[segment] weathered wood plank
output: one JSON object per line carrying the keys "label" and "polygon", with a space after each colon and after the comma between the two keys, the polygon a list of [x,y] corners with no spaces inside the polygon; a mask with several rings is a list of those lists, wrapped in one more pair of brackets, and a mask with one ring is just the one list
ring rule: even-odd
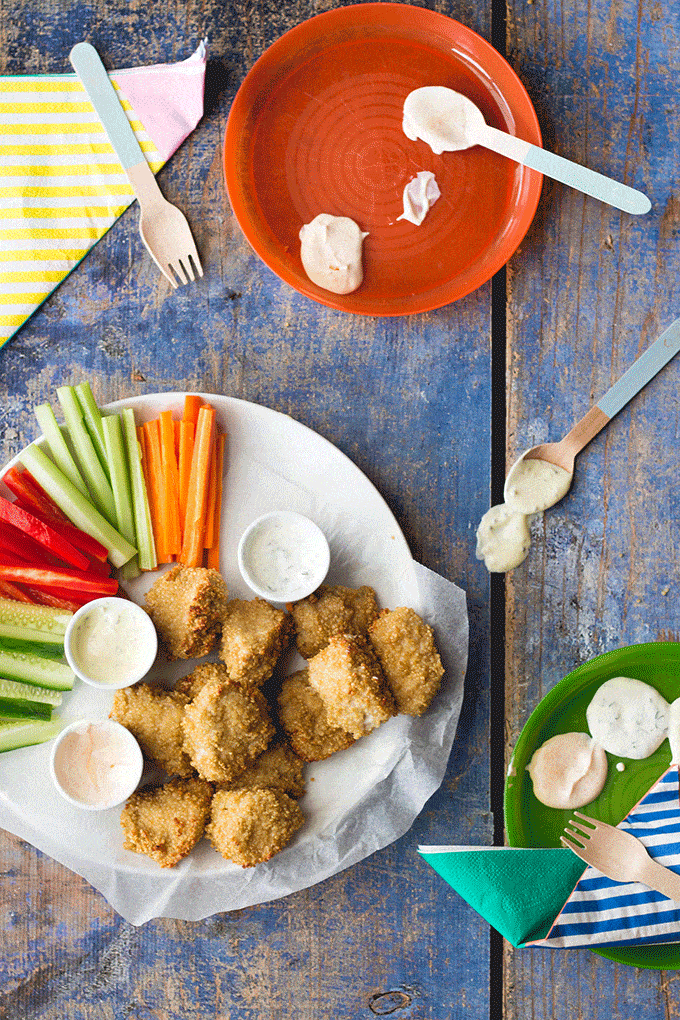
{"label": "weathered wood plank", "polygon": [[[653,201],[649,216],[631,218],[547,182],[537,217],[510,273],[508,367],[508,463],[533,443],[560,438],[680,313],[677,184],[677,93],[673,72],[679,52],[677,17],[656,4],[577,4],[567,8],[538,4],[509,6],[509,35],[512,60],[536,104],[547,145],[562,154],[644,190]],[[645,389],[578,458],[574,486],[568,497],[534,525],[535,547],[525,565],[508,578],[506,636],[508,755],[529,713],[554,684],[577,665],[609,649],[640,642],[679,638],[673,593],[677,591],[676,438],[680,427],[678,397],[680,365],[676,360]],[[507,1017],[549,1018],[606,1015],[666,1017],[679,1011],[676,978],[616,965],[587,952],[508,951],[506,962]]]}

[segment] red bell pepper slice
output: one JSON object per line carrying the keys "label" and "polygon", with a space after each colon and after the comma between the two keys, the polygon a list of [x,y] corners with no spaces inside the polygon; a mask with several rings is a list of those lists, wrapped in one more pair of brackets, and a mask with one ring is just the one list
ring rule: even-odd
{"label": "red bell pepper slice", "polygon": [[29,588],[27,590],[32,600],[37,604],[70,611],[74,613],[85,603],[68,598],[64,598],[48,591],[39,591]]}
{"label": "red bell pepper slice", "polygon": [[15,504],[31,513],[50,527],[79,550],[89,557],[104,561],[108,558],[108,549],[90,535],[73,525],[26,469],[21,473],[15,468],[11,468],[4,474],[3,481],[17,498]]}
{"label": "red bell pepper slice", "polygon": [[18,586],[8,582],[0,582],[0,597],[29,604],[35,604],[36,600],[34,599],[26,592]]}
{"label": "red bell pepper slice", "polygon": [[118,590],[118,581],[114,578],[107,578],[91,573],[62,567],[44,568],[0,563],[0,579],[27,585],[41,589],[46,588],[50,589],[59,588],[78,593],[92,593],[96,595],[115,595]]}
{"label": "red bell pepper slice", "polygon": [[48,552],[74,567],[86,571],[89,564],[88,558],[68,541],[60,535],[51,527],[27,511],[0,496],[0,519],[17,528],[40,544]]}

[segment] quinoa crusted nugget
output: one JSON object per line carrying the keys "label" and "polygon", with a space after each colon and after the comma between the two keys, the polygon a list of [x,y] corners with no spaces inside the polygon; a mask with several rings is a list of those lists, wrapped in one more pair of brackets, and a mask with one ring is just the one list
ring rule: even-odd
{"label": "quinoa crusted nugget", "polygon": [[179,679],[175,685],[174,690],[186,697],[187,701],[192,701],[207,683],[216,677],[213,667],[214,664],[200,664],[191,673]]}
{"label": "quinoa crusted nugget", "polygon": [[214,846],[225,859],[245,867],[252,867],[270,859],[284,848],[305,820],[297,803],[282,791],[269,789],[221,791],[215,793],[212,803],[210,821],[206,827],[206,834]]}
{"label": "quinoa crusted nugget", "polygon": [[278,697],[279,715],[279,723],[287,735],[294,752],[304,761],[309,762],[324,760],[334,753],[346,749],[354,743],[354,737],[343,729],[333,726],[329,723],[324,703],[316,689],[309,684],[308,671],[305,669],[285,678]]}
{"label": "quinoa crusted nugget", "polygon": [[129,798],[121,814],[121,824],[125,835],[124,848],[134,852],[147,854],[162,867],[172,867],[188,854],[201,838],[210,813],[213,790],[209,783],[199,779],[174,779],[163,785],[138,791]]}
{"label": "quinoa crusted nugget", "polygon": [[242,771],[228,784],[219,784],[219,789],[277,789],[297,800],[304,794],[305,786],[303,775],[303,762],[284,741],[279,741],[265,751]]}
{"label": "quinoa crusted nugget", "polygon": [[145,756],[170,774],[186,777],[194,774],[188,755],[184,752],[183,716],[187,698],[180,692],[167,690],[160,685],[140,682],[130,687],[116,691],[109,717],[125,726],[137,739]]}
{"label": "quinoa crusted nugget", "polygon": [[270,719],[266,700],[258,690],[247,691],[238,683],[229,679],[226,667],[220,664],[205,664],[202,669],[211,671],[213,676],[185,708],[183,721],[184,745],[192,763],[202,778],[218,782],[229,782],[266,749],[276,732]]}
{"label": "quinoa crusted nugget", "polygon": [[444,669],[434,643],[433,630],[410,608],[400,607],[392,611],[384,610],[369,628],[369,638],[381,664],[389,687],[394,697],[399,712],[419,716],[426,710],[440,687]]}
{"label": "quinoa crusted nugget", "polygon": [[290,638],[291,626],[290,616],[282,610],[275,608],[263,599],[256,598],[252,600],[232,600],[227,603],[223,621],[219,655],[227,667],[230,678],[249,686],[257,685],[271,676],[277,661]]}
{"label": "quinoa crusted nugget", "polygon": [[332,586],[321,586],[316,592],[304,599],[289,605],[295,628],[297,649],[303,658],[310,659],[326,646],[331,636],[343,633],[365,635],[369,626],[378,615],[378,607],[374,590],[366,585],[356,589],[336,585]]}
{"label": "quinoa crusted nugget", "polygon": [[329,723],[347,731],[357,739],[370,732],[396,713],[393,697],[387,687],[380,664],[368,642],[355,635],[342,634],[331,637],[327,646],[308,662],[309,683],[316,689],[324,703]]}
{"label": "quinoa crusted nugget", "polygon": [[208,654],[215,646],[221,630],[222,620],[228,599],[228,592],[225,584],[217,569],[177,565],[159,577],[145,596],[147,608],[170,660],[194,658]]}

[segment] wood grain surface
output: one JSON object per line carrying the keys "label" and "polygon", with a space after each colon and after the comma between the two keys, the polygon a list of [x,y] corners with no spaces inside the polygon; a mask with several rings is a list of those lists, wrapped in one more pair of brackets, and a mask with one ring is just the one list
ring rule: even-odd
{"label": "wood grain surface", "polygon": [[[183,208],[194,230],[206,273],[202,282],[173,292],[145,255],[133,206],[0,354],[0,463],[38,434],[32,408],[62,384],[88,379],[101,400],[174,389],[198,389],[252,400],[292,415],[336,444],[370,477],[395,513],[416,558],[467,591],[472,636],[465,702],[446,779],[409,834],[333,879],[282,900],[192,923],[158,919],[136,928],[124,922],[89,884],[10,834],[0,833],[1,888],[0,1020],[262,1020],[358,1020],[387,1015],[404,1020],[601,1018],[658,1020],[680,1015],[680,975],[622,967],[586,951],[506,950],[503,976],[497,935],[417,857],[417,843],[491,843],[503,835],[498,809],[504,775],[499,733],[509,755],[525,719],[548,689],[579,663],[614,646],[663,638],[679,641],[677,535],[680,504],[676,492],[680,363],[671,365],[579,456],[573,492],[533,527],[535,549],[505,584],[505,655],[490,659],[491,640],[503,631],[502,592],[475,557],[475,529],[508,462],[535,442],[560,438],[680,311],[677,75],[679,59],[677,4],[575,0],[574,4],[437,2],[419,4],[449,14],[504,49],[535,104],[546,146],[647,192],[654,205],[648,217],[634,219],[546,181],[536,219],[507,272],[507,308],[492,324],[492,284],[437,312],[399,319],[356,318],[315,304],[284,285],[254,256],[234,220],[223,186],[220,146],[236,88],[259,55],[290,26],[338,4],[284,1],[154,0],[0,0],[0,74],[69,72],[68,51],[81,38],[94,42],[109,69],[185,59],[205,36],[209,41],[205,118],[158,177],[165,195]],[[506,374],[497,370],[507,334]],[[492,435],[506,439],[492,457]]]}

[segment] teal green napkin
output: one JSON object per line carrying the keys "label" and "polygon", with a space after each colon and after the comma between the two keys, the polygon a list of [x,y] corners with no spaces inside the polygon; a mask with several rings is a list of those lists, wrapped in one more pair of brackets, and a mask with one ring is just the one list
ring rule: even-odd
{"label": "teal green napkin", "polygon": [[571,850],[564,848],[469,847],[419,847],[420,854],[449,885],[514,946],[520,947],[529,942],[545,938],[584,871],[586,866]]}

